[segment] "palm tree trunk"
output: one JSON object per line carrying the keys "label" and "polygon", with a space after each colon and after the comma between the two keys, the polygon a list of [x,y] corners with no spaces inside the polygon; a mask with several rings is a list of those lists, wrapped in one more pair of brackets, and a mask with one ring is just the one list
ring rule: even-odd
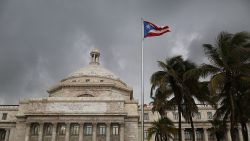
{"label": "palm tree trunk", "polygon": [[163,138],[161,132],[160,135],[160,141],[163,141]]}
{"label": "palm tree trunk", "polygon": [[163,141],[168,141],[168,138],[166,134],[164,134],[164,138],[165,140]]}
{"label": "palm tree trunk", "polygon": [[182,141],[182,131],[181,126],[182,128],[181,123],[181,106],[182,105],[178,104],[178,116],[179,120],[178,125],[178,131],[179,141]]}
{"label": "palm tree trunk", "polygon": [[190,122],[192,130],[192,140],[195,141],[196,141],[195,135],[195,131],[193,122],[191,112],[190,114]]}
{"label": "palm tree trunk", "polygon": [[243,139],[244,141],[248,141],[248,130],[245,122],[241,122],[242,131]]}
{"label": "palm tree trunk", "polygon": [[229,89],[228,93],[230,97],[231,112],[230,121],[231,125],[230,129],[230,133],[231,135],[232,141],[236,141],[236,137],[235,126],[235,108],[232,93],[231,95],[230,91]]}
{"label": "palm tree trunk", "polygon": [[[230,111],[231,109],[230,113],[231,111],[230,120],[230,132],[232,141],[236,141],[235,126],[235,109],[234,100],[233,96],[231,92],[231,84],[232,80],[229,79],[226,84],[225,87],[225,93],[229,96],[230,102]],[[230,74],[227,74],[227,78],[230,78]]]}
{"label": "palm tree trunk", "polygon": [[220,137],[218,133],[215,133],[215,134],[217,141],[220,141]]}

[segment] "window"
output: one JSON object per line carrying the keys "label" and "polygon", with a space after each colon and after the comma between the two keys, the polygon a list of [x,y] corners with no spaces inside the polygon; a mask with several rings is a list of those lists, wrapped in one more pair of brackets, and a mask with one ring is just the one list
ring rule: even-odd
{"label": "window", "polygon": [[100,82],[104,82],[104,80],[100,80]]}
{"label": "window", "polygon": [[184,131],[185,135],[185,139],[190,140],[191,140],[191,132],[188,130],[186,130]]}
{"label": "window", "polygon": [[77,124],[72,124],[70,130],[70,134],[73,135],[78,135],[79,133],[79,125]]}
{"label": "window", "polygon": [[0,130],[0,140],[4,140],[5,138],[5,134],[6,134],[5,130],[1,129]]}
{"label": "window", "polygon": [[207,117],[208,119],[212,119],[213,117],[212,112],[207,112]]}
{"label": "window", "polygon": [[31,135],[36,136],[38,136],[39,130],[39,124],[32,124],[31,127]]}
{"label": "window", "polygon": [[106,135],[106,126],[104,125],[99,125],[99,135]]}
{"label": "window", "polygon": [[87,94],[82,94],[77,97],[95,97],[93,95]]}
{"label": "window", "polygon": [[119,126],[117,125],[112,125],[112,135],[118,135],[119,133]]}
{"label": "window", "polygon": [[215,139],[215,135],[211,129],[209,129],[207,130],[208,136],[209,141],[210,140],[214,140]]}
{"label": "window", "polygon": [[66,131],[66,125],[64,124],[58,124],[58,134],[61,135],[65,135]]}
{"label": "window", "polygon": [[201,113],[199,112],[197,113],[196,114],[196,119],[201,119]]}
{"label": "window", "polygon": [[174,140],[178,140],[179,138],[179,137],[178,133],[175,133],[174,136]]}
{"label": "window", "polygon": [[86,79],[86,82],[90,82],[90,79]]}
{"label": "window", "polygon": [[177,119],[178,121],[179,117],[177,112],[173,112],[173,116],[176,121]]}
{"label": "window", "polygon": [[52,128],[53,128],[52,124],[45,124],[44,133],[46,135],[52,135]]}
{"label": "window", "polygon": [[203,139],[202,135],[202,131],[201,130],[197,130],[196,132],[196,136],[197,140],[202,140]]}
{"label": "window", "polygon": [[144,130],[144,138],[147,139],[148,137],[148,130]]}
{"label": "window", "polygon": [[2,120],[6,120],[7,118],[7,113],[3,113],[2,116]]}
{"label": "window", "polygon": [[148,113],[144,113],[144,120],[149,120],[149,114]]}
{"label": "window", "polygon": [[87,135],[92,135],[92,125],[90,124],[88,124],[84,126],[84,134]]}

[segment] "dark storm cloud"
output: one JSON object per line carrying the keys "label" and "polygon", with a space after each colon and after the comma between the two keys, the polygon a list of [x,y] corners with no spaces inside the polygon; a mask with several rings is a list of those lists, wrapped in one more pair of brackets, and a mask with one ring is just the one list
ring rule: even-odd
{"label": "dark storm cloud", "polygon": [[89,60],[89,51],[95,47],[100,49],[101,53],[101,63],[107,68],[111,70],[119,76],[127,83],[134,88],[134,94],[136,99],[140,99],[140,48],[141,44],[140,37],[141,32],[140,19],[141,17],[154,22],[160,25],[169,24],[172,32],[159,38],[152,38],[144,40],[145,62],[145,89],[146,101],[149,102],[149,88],[150,90],[149,78],[152,73],[158,69],[156,61],[180,54],[189,59],[197,63],[201,63],[206,60],[201,47],[202,43],[212,43],[219,32],[225,30],[233,33],[245,30],[249,31],[250,27],[250,21],[249,17],[250,9],[250,4],[248,0],[212,0],[208,1],[196,0],[177,0],[173,1],[159,0],[154,1],[150,0],[94,0],[90,1],[76,0],[72,1],[64,0],[13,0],[9,1],[5,0],[0,0],[0,67],[0,104],[16,104],[20,98],[41,97],[47,96],[46,89],[68,75],[70,73],[87,64]]}

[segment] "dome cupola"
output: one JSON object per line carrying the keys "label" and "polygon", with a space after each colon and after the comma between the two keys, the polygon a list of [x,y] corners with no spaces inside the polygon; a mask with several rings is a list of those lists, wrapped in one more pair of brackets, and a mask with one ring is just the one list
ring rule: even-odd
{"label": "dome cupola", "polygon": [[90,64],[94,64],[99,65],[100,64],[99,61],[100,54],[99,50],[95,48],[96,49],[94,49],[90,52],[91,58]]}

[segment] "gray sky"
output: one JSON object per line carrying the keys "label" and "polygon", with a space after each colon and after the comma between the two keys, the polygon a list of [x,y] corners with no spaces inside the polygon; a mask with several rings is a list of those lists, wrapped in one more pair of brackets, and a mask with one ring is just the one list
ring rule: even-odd
{"label": "gray sky", "polygon": [[134,95],[136,99],[140,100],[140,66],[141,58],[140,54],[141,44],[141,17],[158,25],[169,25],[172,32],[166,34],[160,37],[152,38],[147,38],[144,42],[145,60],[145,101],[150,103],[149,94],[150,86],[149,81],[150,75],[158,69],[156,61],[161,60],[176,55],[182,55],[190,60],[200,64],[206,61],[201,44],[208,43],[213,43],[216,37],[220,31],[227,31],[232,33],[250,30],[250,0],[137,0],[29,0],[0,0],[0,94],[0,104],[18,104],[19,99],[34,97],[47,97],[46,90],[66,76],[79,68],[87,65],[89,61],[89,51],[96,46],[101,52],[101,64],[119,76],[124,81],[134,89]]}

